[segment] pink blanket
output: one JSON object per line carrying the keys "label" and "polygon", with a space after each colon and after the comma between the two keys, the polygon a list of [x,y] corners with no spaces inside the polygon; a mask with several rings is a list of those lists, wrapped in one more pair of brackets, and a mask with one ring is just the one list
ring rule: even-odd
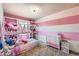
{"label": "pink blanket", "polygon": [[13,48],[11,52],[11,55],[16,56],[20,54],[20,50],[21,51],[19,46],[17,46]]}
{"label": "pink blanket", "polygon": [[58,48],[58,44],[57,44],[51,40],[48,41],[48,45],[49,45],[53,47]]}

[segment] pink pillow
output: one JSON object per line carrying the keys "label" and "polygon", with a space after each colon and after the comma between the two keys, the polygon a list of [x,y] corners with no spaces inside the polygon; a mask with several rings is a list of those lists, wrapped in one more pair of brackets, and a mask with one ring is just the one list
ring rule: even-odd
{"label": "pink pillow", "polygon": [[27,35],[25,34],[19,34],[19,40],[23,41],[27,41]]}

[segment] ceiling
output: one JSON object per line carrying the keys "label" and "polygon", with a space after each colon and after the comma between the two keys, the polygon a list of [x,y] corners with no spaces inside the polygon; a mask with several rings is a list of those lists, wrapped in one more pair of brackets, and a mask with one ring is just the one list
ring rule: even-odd
{"label": "ceiling", "polygon": [[3,4],[4,12],[12,13],[11,14],[25,17],[36,19],[46,16],[52,14],[62,11],[66,9],[67,9],[78,6],[79,4],[75,3],[68,3],[70,4],[66,3],[48,3],[50,4],[46,3],[34,3],[36,4],[32,3],[5,3]]}

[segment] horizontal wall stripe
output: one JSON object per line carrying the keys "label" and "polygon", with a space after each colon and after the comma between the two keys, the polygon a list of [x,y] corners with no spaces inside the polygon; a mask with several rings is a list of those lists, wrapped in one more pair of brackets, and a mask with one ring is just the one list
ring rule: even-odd
{"label": "horizontal wall stripe", "polygon": [[66,25],[62,25],[50,26],[40,26],[38,29],[38,31],[46,31],[53,32],[51,31],[56,32],[79,32],[79,24],[70,24]]}
{"label": "horizontal wall stripe", "polygon": [[[59,12],[55,14],[49,15],[45,17],[38,19],[37,22],[39,26],[38,29],[38,39],[41,34],[41,36],[45,36],[49,38],[51,37],[48,37],[54,35],[52,36],[56,35],[55,36],[59,34],[57,33],[61,33],[62,35],[65,39],[65,40],[69,40],[70,42],[70,50],[71,48],[73,52],[74,51],[79,52],[79,47],[78,49],[79,45],[79,7],[79,6],[72,8],[71,8],[67,10],[65,10],[61,12]],[[49,43],[53,46],[56,47],[57,45],[56,44],[58,43],[54,42],[54,44],[52,43],[53,44]],[[41,40],[43,40],[42,38]],[[76,43],[77,41],[78,43]]]}
{"label": "horizontal wall stripe", "polygon": [[55,36],[59,34],[57,33],[61,33],[63,36],[64,37],[68,39],[66,40],[70,40],[79,41],[79,32],[52,32],[54,31],[50,32],[46,31],[47,32],[43,31],[39,31],[39,35],[43,35],[48,37],[51,36]]}
{"label": "horizontal wall stripe", "polygon": [[43,22],[51,20],[54,20],[67,17],[72,16],[79,15],[79,6],[72,8],[59,12],[55,14],[49,15],[45,17],[41,18],[37,20],[37,23]]}
{"label": "horizontal wall stripe", "polygon": [[40,27],[41,26],[49,26],[58,25],[71,24],[78,24],[79,22],[79,15],[75,15],[77,16],[74,16],[63,18],[55,20],[52,20],[44,22],[38,23]]}

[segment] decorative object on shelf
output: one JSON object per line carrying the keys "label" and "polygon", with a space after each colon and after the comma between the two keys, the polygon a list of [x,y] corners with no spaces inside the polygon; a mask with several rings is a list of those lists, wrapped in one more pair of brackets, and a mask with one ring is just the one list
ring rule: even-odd
{"label": "decorative object on shelf", "polygon": [[9,32],[13,31],[17,31],[18,27],[17,25],[17,21],[12,19],[9,19],[5,18],[4,23],[4,27],[6,31],[11,31]]}

